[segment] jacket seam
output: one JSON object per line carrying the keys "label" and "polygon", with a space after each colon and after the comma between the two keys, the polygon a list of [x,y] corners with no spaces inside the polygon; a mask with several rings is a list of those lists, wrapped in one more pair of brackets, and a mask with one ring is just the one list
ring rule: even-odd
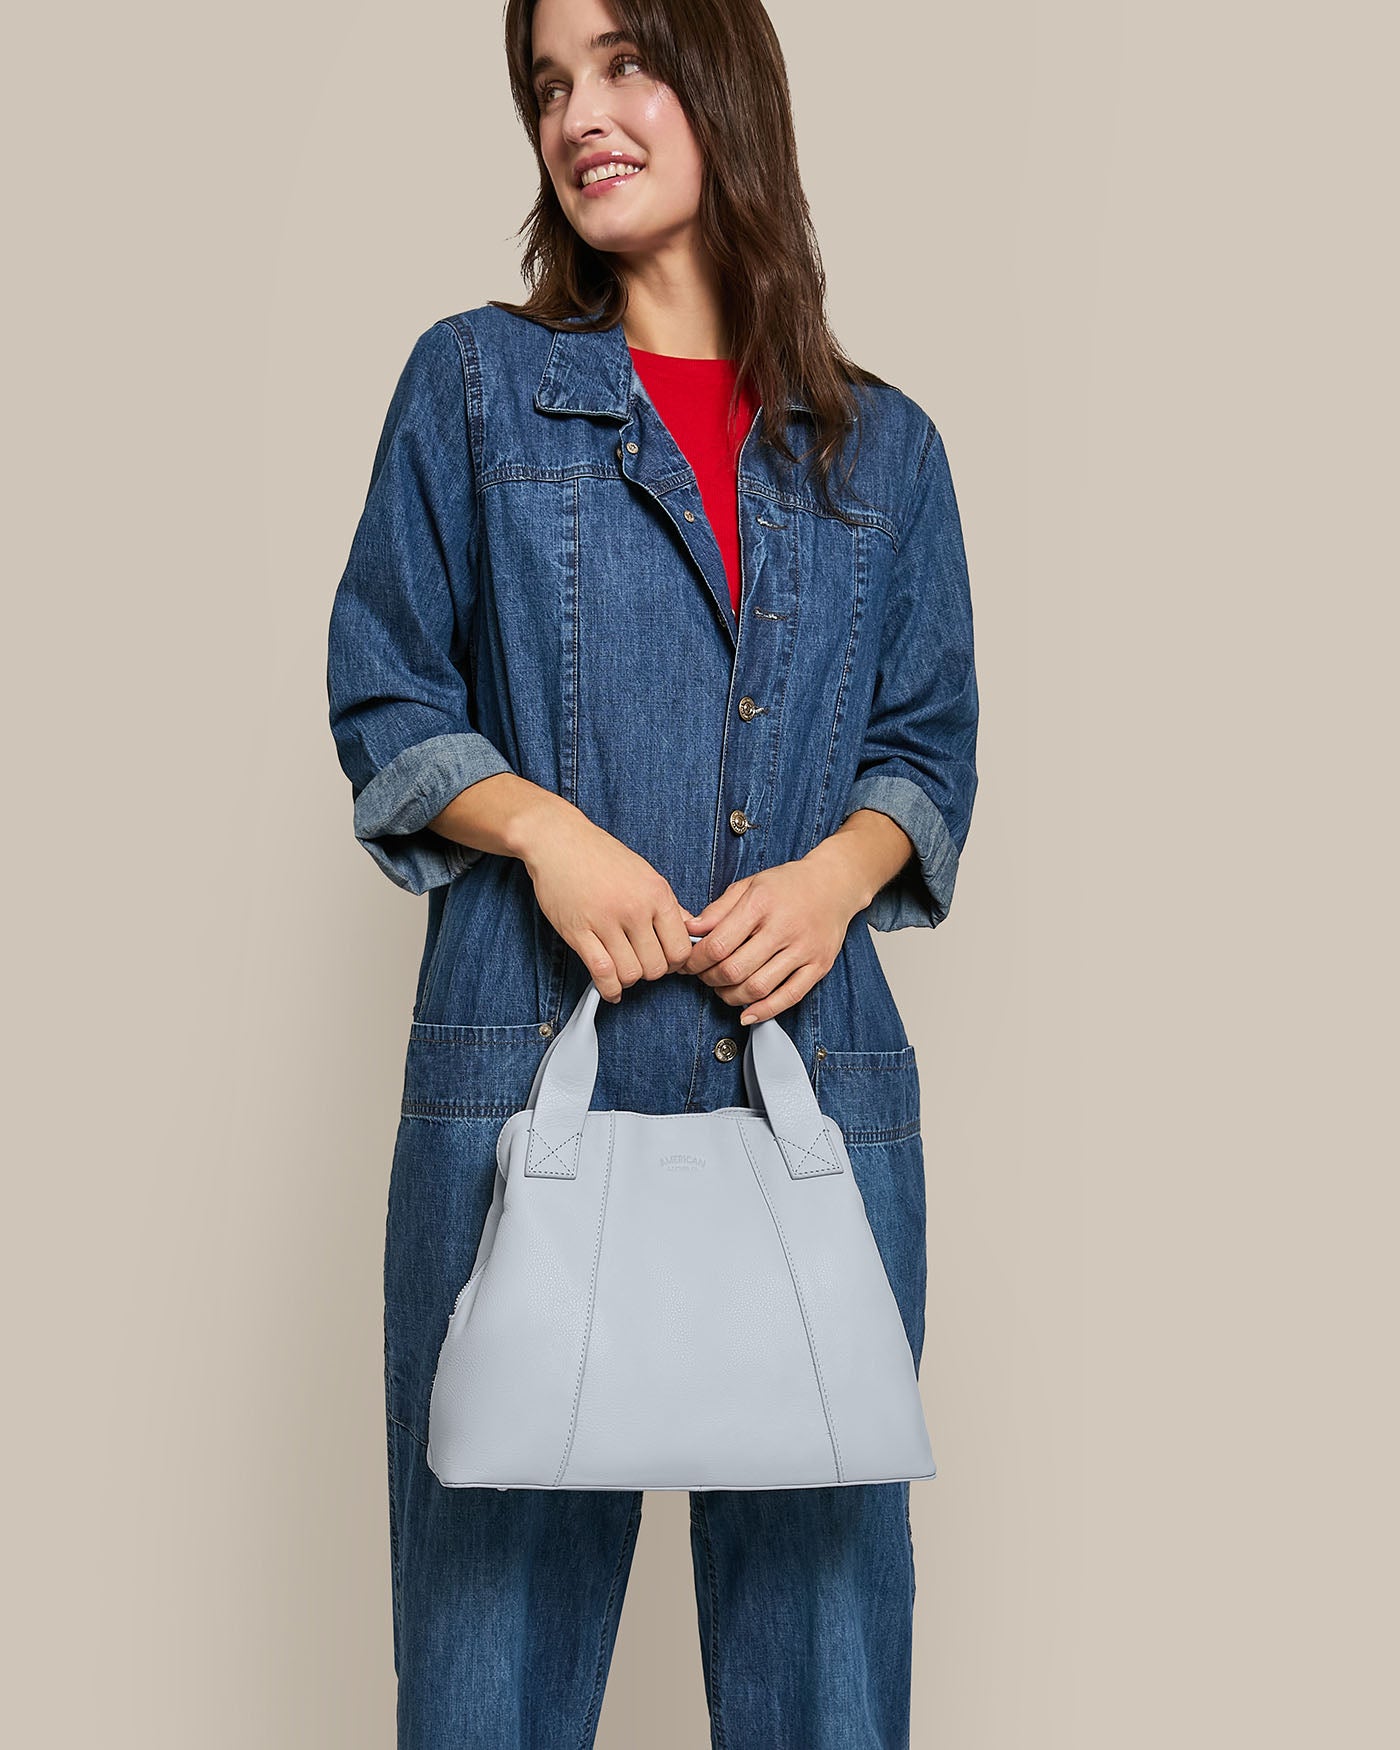
{"label": "jacket seam", "polygon": [[925,464],[936,434],[936,429],[932,420],[925,414],[925,429],[923,442],[910,484],[905,516],[900,527],[895,546],[896,553],[903,550],[906,537],[917,513],[916,499]]}
{"label": "jacket seam", "polygon": [[[865,597],[863,591],[867,575],[864,537],[861,528],[852,528],[851,538],[853,550],[851,557],[853,601],[840,678],[838,682],[829,738],[817,795],[815,827],[809,845],[810,850],[827,837],[828,800],[831,794],[831,776],[841,738],[841,731],[847,709],[850,677],[859,647],[865,615]],[[819,1022],[819,1014],[814,1004],[814,1019]],[[812,995],[820,990],[820,980]],[[819,1023],[815,1035],[820,1038]]]}
{"label": "jacket seam", "polygon": [[466,435],[472,467],[474,494],[479,512],[481,507],[483,448],[482,414],[483,402],[479,353],[475,335],[464,317],[442,318],[437,326],[446,326],[453,335],[457,346],[463,379]]}

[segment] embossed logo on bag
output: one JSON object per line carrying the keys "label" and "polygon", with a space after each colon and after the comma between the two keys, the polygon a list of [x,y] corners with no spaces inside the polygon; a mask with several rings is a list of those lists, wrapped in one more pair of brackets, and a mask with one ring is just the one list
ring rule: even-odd
{"label": "embossed logo on bag", "polygon": [[703,1157],[681,1152],[661,1156],[658,1163],[662,1167],[677,1170],[688,1170],[703,1169],[706,1163]]}

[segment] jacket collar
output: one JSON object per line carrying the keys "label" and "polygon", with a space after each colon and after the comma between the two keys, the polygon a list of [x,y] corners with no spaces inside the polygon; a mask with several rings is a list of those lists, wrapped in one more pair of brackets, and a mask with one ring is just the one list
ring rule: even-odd
{"label": "jacket collar", "polygon": [[[634,367],[621,323],[605,330],[556,329],[535,397],[536,407],[542,411],[595,415],[625,421],[630,415]],[[788,400],[790,410],[806,413],[810,411],[806,402],[793,393]]]}

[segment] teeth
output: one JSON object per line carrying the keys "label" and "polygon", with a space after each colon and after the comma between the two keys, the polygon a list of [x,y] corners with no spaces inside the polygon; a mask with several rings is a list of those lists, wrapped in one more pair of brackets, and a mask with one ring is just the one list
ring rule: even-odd
{"label": "teeth", "polygon": [[581,187],[617,176],[636,174],[643,167],[618,163],[611,163],[598,166],[585,172],[580,181]]}

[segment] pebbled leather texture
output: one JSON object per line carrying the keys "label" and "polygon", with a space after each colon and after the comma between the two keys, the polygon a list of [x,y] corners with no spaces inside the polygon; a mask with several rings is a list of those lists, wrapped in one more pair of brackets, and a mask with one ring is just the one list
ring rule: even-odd
{"label": "pebbled leather texture", "polygon": [[597,986],[590,982],[538,1065],[526,1107],[507,1118],[497,1138],[495,1191],[470,1274],[452,1311],[432,1384],[427,1463],[444,1487],[742,1490],[929,1479],[937,1474],[908,1339],[836,1121],[822,1112],[798,1051],[776,1018],[749,1028],[743,1068],[749,1106],[675,1115],[588,1110],[598,1069]]}

